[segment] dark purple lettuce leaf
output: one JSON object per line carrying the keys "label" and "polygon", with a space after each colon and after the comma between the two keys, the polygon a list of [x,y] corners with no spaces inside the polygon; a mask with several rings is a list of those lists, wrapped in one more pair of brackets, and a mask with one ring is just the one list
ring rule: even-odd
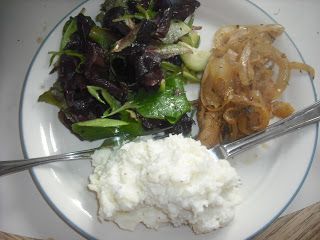
{"label": "dark purple lettuce leaf", "polygon": [[141,120],[142,126],[145,128],[143,129],[150,130],[160,128],[165,128],[169,126],[171,124],[165,120],[155,119],[145,118],[138,114],[137,117]]}
{"label": "dark purple lettuce leaf", "polygon": [[77,26],[77,31],[72,34],[70,38],[70,40],[66,45],[64,49],[77,51],[81,52],[85,51],[87,42],[88,42],[88,38],[90,31],[95,25],[95,24],[91,18],[84,15],[80,13],[75,18]]}
{"label": "dark purple lettuce leaf", "polygon": [[193,14],[195,10],[196,9],[200,6],[200,2],[196,0],[156,0],[154,6],[155,10],[159,11],[160,10],[164,11],[165,9],[172,8],[173,13],[173,19],[177,19],[183,21],[189,16]]}
{"label": "dark purple lettuce leaf", "polygon": [[157,88],[163,77],[162,71],[160,67],[161,59],[158,53],[152,52],[145,52],[145,44],[136,44],[126,48],[122,51],[118,53],[113,54],[110,61],[111,65],[112,72],[117,80],[126,83],[130,90],[135,91],[140,86],[147,88]]}
{"label": "dark purple lettuce leaf", "polygon": [[159,87],[162,79],[164,78],[164,76],[160,66],[158,65],[149,72],[143,76],[141,80],[140,81],[142,86],[143,86],[147,89],[154,89]]}
{"label": "dark purple lettuce leaf", "polygon": [[130,32],[130,28],[122,21],[113,22],[115,21],[112,21],[120,17],[122,17],[125,13],[125,9],[122,7],[115,7],[113,8],[112,8],[107,12],[106,13],[103,20],[102,27],[108,28],[109,29],[113,31],[121,37],[125,36],[126,35]]}
{"label": "dark purple lettuce leaf", "polygon": [[153,89],[159,87],[160,83],[163,78],[163,74],[161,68],[160,69],[161,60],[160,56],[156,53],[145,52],[145,53],[137,57],[136,57],[134,65],[135,67],[135,77],[137,81],[138,82],[143,86],[148,89]]}
{"label": "dark purple lettuce leaf", "polygon": [[63,87],[65,91],[65,92],[70,91],[86,91],[87,81],[87,80],[82,74],[76,73],[75,73],[73,77],[70,81],[66,82],[64,86]]}
{"label": "dark purple lettuce leaf", "polygon": [[198,1],[194,0],[178,0],[174,2],[176,2],[176,4],[173,8],[173,18],[176,19],[183,21],[189,16],[193,14],[196,11],[194,10],[200,6],[200,4]]}
{"label": "dark purple lettuce leaf", "polygon": [[170,134],[168,133],[174,134],[182,134],[186,135],[191,133],[192,127],[195,123],[191,117],[190,117],[186,114],[184,114],[178,122],[172,126],[168,121],[164,120],[155,119],[145,118],[138,114],[137,116],[140,120],[144,129],[148,130],[159,129],[163,129],[171,126],[173,127],[165,131],[165,133]]}
{"label": "dark purple lettuce leaf", "polygon": [[113,54],[110,58],[110,67],[112,77],[118,82],[121,82],[126,84],[130,90],[132,90],[136,84],[134,65],[134,55],[124,55],[120,53],[121,54]]}
{"label": "dark purple lettuce leaf", "polygon": [[70,130],[71,130],[71,127],[73,123],[77,122],[76,119],[75,119],[70,115],[68,115],[64,112],[66,111],[60,110],[58,113],[58,117],[60,121],[61,122],[62,122],[64,126]]}
{"label": "dark purple lettuce leaf", "polygon": [[181,66],[182,64],[183,63],[181,58],[180,55],[176,55],[176,56],[171,57],[166,60],[167,61],[178,66]]}
{"label": "dark purple lettuce leaf", "polygon": [[145,46],[149,44],[152,40],[154,34],[157,28],[157,25],[152,21],[147,20],[143,20],[138,24],[136,24],[134,28],[125,36],[116,42],[114,47],[111,51],[115,53],[121,52],[126,55],[137,54],[143,52]]}
{"label": "dark purple lettuce leaf", "polygon": [[80,35],[84,42],[87,42],[90,31],[93,26],[95,26],[95,24],[93,20],[91,18],[80,13],[76,16],[77,22],[77,31]]}
{"label": "dark purple lettuce leaf", "polygon": [[192,125],[195,124],[195,123],[192,118],[186,114],[182,116],[182,117],[177,123],[173,125],[173,128],[167,131],[168,133],[179,134],[188,134],[190,133],[192,129]]}
{"label": "dark purple lettuce leaf", "polygon": [[159,38],[164,38],[168,32],[170,26],[170,22],[173,16],[173,12],[171,8],[168,8],[160,12],[157,22],[157,29],[155,35]]}
{"label": "dark purple lettuce leaf", "polygon": [[142,44],[149,44],[151,41],[153,36],[157,29],[157,25],[152,21],[147,20],[143,20],[140,24],[140,27],[138,32],[136,36],[135,43]]}
{"label": "dark purple lettuce leaf", "polygon": [[161,10],[163,11],[167,9],[172,7],[173,6],[171,2],[171,0],[155,0],[154,5],[154,9],[157,11],[161,11]]}
{"label": "dark purple lettuce leaf", "polygon": [[134,46],[134,44],[133,44],[136,40],[136,38],[140,28],[140,25],[136,25],[133,29],[131,29],[129,33],[125,36],[117,41],[114,46],[111,52],[116,53],[120,52],[129,47]]}
{"label": "dark purple lettuce leaf", "polygon": [[93,26],[96,26],[91,19],[80,14],[74,18],[77,20],[77,31],[72,34],[69,41],[63,50],[71,50],[83,55],[85,60],[83,64],[79,65],[81,59],[67,54],[62,54],[56,67],[58,71],[58,78],[57,82],[60,84],[66,104],[59,112],[59,118],[64,125],[70,129],[73,123],[100,118],[109,107],[108,104],[104,104],[96,100],[88,91],[87,86],[91,85],[103,87],[114,97],[121,102],[125,102],[127,100],[128,90],[125,83],[114,81],[114,78],[110,78],[111,73],[109,53],[98,44],[89,40],[89,34]]}
{"label": "dark purple lettuce leaf", "polygon": [[83,52],[85,48],[85,44],[84,40],[83,40],[78,32],[74,32],[76,33],[73,33],[70,40],[67,44],[64,49],[67,50],[73,50],[79,52]]}
{"label": "dark purple lettuce leaf", "polygon": [[95,99],[91,97],[87,91],[72,91],[72,94],[70,90],[69,92],[71,93],[67,97],[71,99],[69,100],[68,101],[69,109],[74,113],[78,115],[85,115],[87,119],[89,113],[93,110],[89,107],[94,104],[95,104]]}
{"label": "dark purple lettuce leaf", "polygon": [[67,83],[71,81],[76,72],[76,68],[79,63],[79,59],[76,58],[68,55],[62,54],[64,55],[61,55],[59,63],[58,72],[59,81],[61,82],[61,86],[64,88]]}
{"label": "dark purple lettuce leaf", "polygon": [[153,70],[156,67],[160,65],[161,61],[161,59],[159,55],[155,53],[153,53],[147,52],[137,57],[135,63],[135,68],[136,78],[139,79],[149,72]]}
{"label": "dark purple lettuce leaf", "polygon": [[[101,47],[96,43],[90,42],[88,42],[85,57],[86,57],[85,68],[85,74],[86,76],[90,76],[93,72],[95,72],[100,69],[99,74],[107,74],[108,67],[106,63],[107,56],[107,52]],[[97,70],[93,70],[93,68],[95,69]]]}
{"label": "dark purple lettuce leaf", "polygon": [[128,12],[131,14],[134,14],[139,12],[137,8],[137,6],[138,4],[144,8],[144,9],[148,9],[151,1],[149,0],[129,0],[127,3],[128,8]]}
{"label": "dark purple lettuce leaf", "polygon": [[128,90],[126,85],[122,83],[117,83],[104,78],[91,78],[93,79],[89,79],[89,84],[101,87],[105,89],[114,97],[121,102],[125,102],[127,99],[128,94]]}
{"label": "dark purple lettuce leaf", "polygon": [[107,52],[97,44],[92,42],[88,42],[88,45],[86,51],[86,61],[84,73],[85,76],[89,85],[95,85],[107,89],[110,94],[123,103],[127,99],[127,95],[128,91],[125,85],[118,82],[111,81],[109,73],[110,71],[110,63],[108,57]]}
{"label": "dark purple lettuce leaf", "polygon": [[[79,73],[75,73],[70,81],[64,83],[63,87],[65,100],[66,102],[67,108],[61,110],[69,115],[62,118],[60,115],[60,119],[64,119],[66,123],[70,122],[72,123],[80,121],[84,121],[96,118],[100,116],[106,110],[106,106],[105,106],[97,101],[88,93],[87,89],[88,81],[83,75]],[[58,79],[61,81],[61,78]],[[62,113],[59,114],[62,115]]]}

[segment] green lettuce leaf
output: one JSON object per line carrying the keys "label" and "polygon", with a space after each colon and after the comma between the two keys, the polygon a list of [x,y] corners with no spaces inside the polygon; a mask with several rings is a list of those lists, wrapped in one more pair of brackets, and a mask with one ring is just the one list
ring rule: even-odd
{"label": "green lettuce leaf", "polygon": [[101,139],[117,136],[124,134],[124,135],[137,136],[142,134],[142,128],[140,123],[136,121],[132,120],[128,121],[112,119],[105,118],[96,119],[87,121],[80,122],[72,124],[72,131],[81,137],[82,139],[91,141]]}
{"label": "green lettuce leaf", "polygon": [[97,26],[93,26],[95,27],[92,27],[89,34],[89,38],[100,45],[103,49],[108,50],[111,48],[111,47],[116,41],[115,37],[109,32],[105,29],[101,28]]}
{"label": "green lettuce leaf", "polygon": [[77,23],[76,18],[72,17],[65,23],[65,24],[63,28],[63,34],[60,45],[60,51],[64,49],[68,42],[70,41],[71,37],[72,34],[77,31]]}
{"label": "green lettuce leaf", "polygon": [[56,106],[60,109],[64,109],[66,106],[65,97],[64,99],[63,91],[59,82],[57,80],[50,89],[39,96],[38,101],[39,102],[43,102]]}
{"label": "green lettuce leaf", "polygon": [[147,92],[142,90],[134,97],[134,102],[137,106],[136,111],[144,117],[147,118],[160,119],[164,119],[168,121],[172,124],[174,124],[186,113],[191,109],[190,103],[188,102],[183,85],[183,80],[181,75],[173,75],[166,78],[165,81],[160,88],[156,93],[152,92]]}

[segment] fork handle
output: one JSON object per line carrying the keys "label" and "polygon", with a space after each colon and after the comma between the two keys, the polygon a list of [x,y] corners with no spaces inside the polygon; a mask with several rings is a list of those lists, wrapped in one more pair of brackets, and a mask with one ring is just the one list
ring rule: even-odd
{"label": "fork handle", "polygon": [[320,121],[320,100],[314,104],[302,110],[297,112],[286,118],[276,122],[272,124],[264,130],[256,133],[252,135],[242,138],[233,142],[221,145],[222,149],[223,147],[225,157],[227,158],[237,154],[256,145],[274,138],[285,134],[301,128],[308,125]]}
{"label": "fork handle", "polygon": [[66,161],[75,160],[86,159],[90,159],[94,151],[94,149],[89,149],[91,150],[87,150],[69,153],[56,155],[45,157],[34,158],[30,159],[20,160],[0,161],[0,176],[28,169],[32,167],[48,163],[59,161]]}

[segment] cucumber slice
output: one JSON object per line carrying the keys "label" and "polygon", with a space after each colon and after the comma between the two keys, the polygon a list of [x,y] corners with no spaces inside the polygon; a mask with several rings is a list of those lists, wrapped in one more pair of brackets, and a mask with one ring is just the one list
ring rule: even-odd
{"label": "cucumber slice", "polygon": [[186,43],[191,46],[195,48],[198,48],[200,44],[200,35],[195,31],[190,31],[188,34],[180,38],[181,41]]}
{"label": "cucumber slice", "polygon": [[164,39],[163,37],[161,40],[161,41],[166,44],[171,44],[175,42],[183,36],[187,34],[191,31],[191,29],[187,24],[182,21],[171,21],[171,23],[167,34]]}
{"label": "cucumber slice", "polygon": [[[192,48],[193,52],[193,53],[180,54],[182,60],[187,67],[191,70],[198,72],[203,71],[205,68],[207,64],[208,60],[210,56],[210,52],[208,51],[200,50],[192,47],[188,45],[188,46]],[[187,45],[186,43],[180,42],[180,44]]]}
{"label": "cucumber slice", "polygon": [[182,76],[187,80],[193,82],[200,82],[200,79],[198,77],[191,73],[185,70],[182,72]]}

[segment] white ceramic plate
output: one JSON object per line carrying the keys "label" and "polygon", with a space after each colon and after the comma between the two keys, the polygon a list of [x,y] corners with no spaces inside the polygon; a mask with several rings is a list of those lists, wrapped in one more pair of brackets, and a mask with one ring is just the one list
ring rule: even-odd
{"label": "white ceramic plate", "polygon": [[[269,142],[239,156],[230,162],[237,168],[243,182],[243,202],[237,207],[235,220],[226,227],[205,235],[194,235],[192,231],[186,227],[177,228],[167,227],[154,231],[141,226],[134,232],[120,230],[115,224],[108,222],[98,222],[97,217],[97,202],[94,194],[87,190],[88,177],[91,171],[90,162],[86,160],[66,163],[62,162],[47,165],[34,168],[31,173],[36,184],[46,200],[57,213],[70,225],[87,238],[108,239],[168,239],[240,239],[249,238],[264,228],[283,212],[299,190],[306,176],[312,162],[317,136],[317,126],[311,126],[300,131]],[[57,24],[45,40],[37,52],[31,64],[26,77],[20,108],[20,116],[21,140],[25,155],[28,158],[55,154],[88,148],[99,145],[96,143],[81,142],[74,136],[57,120],[57,109],[49,105],[37,102],[38,96],[52,85],[57,76],[48,74],[49,51],[58,49],[63,25],[70,15],[75,15],[85,6],[87,14],[93,17],[98,13],[100,1],[87,1],[79,6]],[[267,13],[249,1],[219,0],[203,0],[201,6],[197,11],[195,24],[203,26],[202,35],[202,48],[210,48],[213,34],[218,27],[229,24],[250,24],[271,23],[275,22]],[[315,91],[311,81],[306,75],[299,73],[294,73],[283,98],[290,101],[297,110],[315,102]],[[277,40],[277,44],[288,57],[293,60],[302,61],[302,58],[292,40],[285,34]],[[191,96],[194,89],[187,87]]]}

